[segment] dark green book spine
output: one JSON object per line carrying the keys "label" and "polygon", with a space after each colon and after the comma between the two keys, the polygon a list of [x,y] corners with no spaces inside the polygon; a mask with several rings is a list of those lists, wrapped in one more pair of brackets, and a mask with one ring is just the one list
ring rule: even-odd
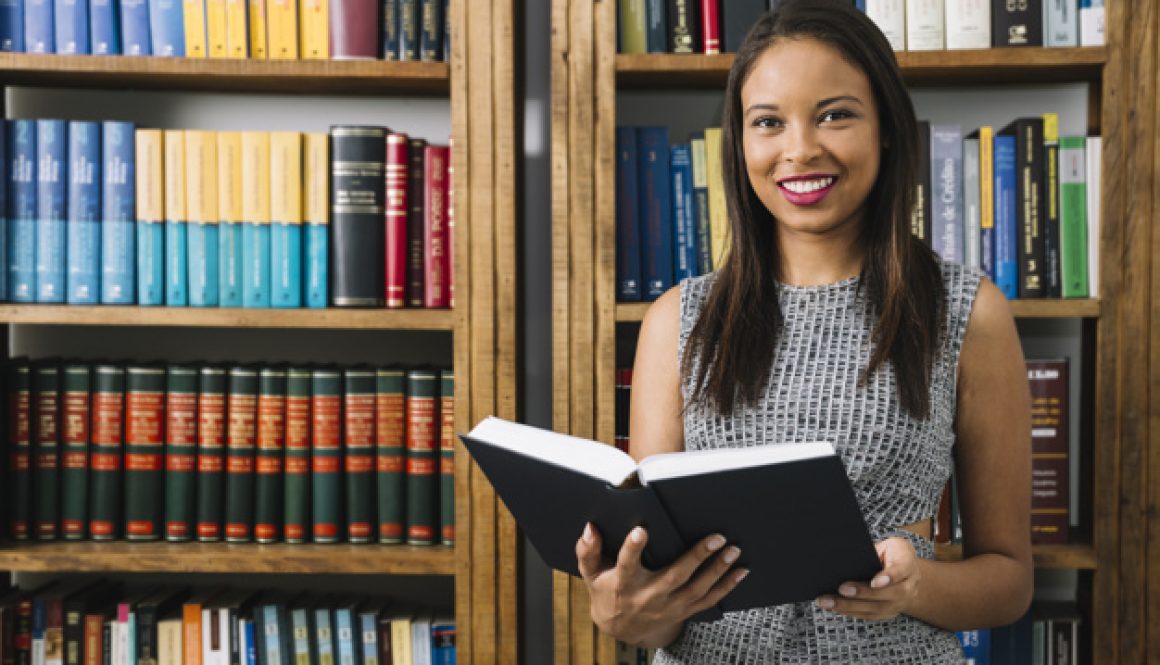
{"label": "dark green book spine", "polygon": [[286,436],[287,373],[284,369],[266,368],[259,372],[257,415],[257,448],[256,453],[254,535],[258,543],[271,543],[281,539],[283,512],[283,459]]}
{"label": "dark green book spine", "polygon": [[366,368],[352,368],[344,371],[344,397],[345,481],[347,540],[353,543],[368,543],[372,541],[375,521],[374,510],[375,406],[375,394],[376,376],[373,370]]}
{"label": "dark green book spine", "polygon": [[195,531],[196,511],[196,493],[198,372],[196,368],[177,365],[167,367],[165,491],[165,536],[168,541],[177,542],[191,540]]}
{"label": "dark green book spine", "polygon": [[455,424],[454,373],[449,370],[442,370],[440,374],[440,472],[439,476],[440,490],[439,496],[440,516],[440,542],[445,545],[455,545],[455,511],[454,492],[455,470]]}
{"label": "dark green book spine", "polygon": [[90,366],[83,364],[67,364],[62,369],[63,397],[62,440],[61,534],[65,540],[79,540],[87,537],[87,512],[90,434],[90,405],[91,377]]}
{"label": "dark green book spine", "polygon": [[426,161],[425,157],[427,142],[423,139],[411,138],[409,142],[409,170],[407,199],[408,203],[407,232],[406,302],[408,307],[422,308],[425,304],[426,265],[425,260],[425,231],[426,227],[425,202],[427,196],[425,179],[426,173]]}
{"label": "dark green book spine", "polygon": [[257,371],[243,367],[236,367],[229,370],[229,383],[227,433],[227,451],[225,525],[226,541],[231,542],[249,542],[252,538],[254,503],[254,471],[257,430],[257,416],[258,382]]}
{"label": "dark green book spine", "polygon": [[378,539],[380,543],[401,543],[405,541],[405,486],[404,465],[406,441],[405,414],[405,372],[400,369],[378,369],[376,373],[376,502],[378,525]]}
{"label": "dark green book spine", "polygon": [[58,364],[47,363],[34,366],[32,394],[34,412],[33,425],[34,429],[33,486],[33,530],[38,540],[53,540],[57,538],[60,513],[60,384]]}
{"label": "dark green book spine", "polygon": [[215,367],[202,367],[199,371],[197,452],[198,456],[196,500],[197,504],[197,540],[205,542],[220,541],[222,536],[225,454],[226,390],[226,375],[223,369]]}
{"label": "dark green book spine", "polygon": [[315,369],[312,378],[312,465],[313,487],[313,541],[319,543],[337,543],[340,535],[341,513],[342,456],[341,445],[342,410],[341,397],[341,373],[332,369]]}
{"label": "dark green book spine", "polygon": [[96,365],[93,369],[93,388],[91,410],[92,447],[90,452],[89,535],[94,540],[112,540],[119,536],[121,528],[122,461],[124,433],[125,374],[123,368],[113,365]]}
{"label": "dark green book spine", "polygon": [[129,366],[126,370],[125,486],[124,508],[126,537],[130,540],[140,541],[160,539],[162,535],[163,507],[163,472],[165,408],[165,370],[157,367],[143,366]]}
{"label": "dark green book spine", "polygon": [[305,368],[293,368],[288,371],[287,378],[285,458],[284,469],[284,509],[283,530],[286,543],[304,543],[309,540],[311,528],[311,444],[312,370]]}
{"label": "dark green book spine", "polygon": [[438,375],[432,370],[410,370],[407,376],[406,420],[407,434],[406,469],[406,525],[407,543],[415,545],[432,545],[438,540],[439,519],[437,509],[437,449],[439,426],[436,407],[438,396]]}
{"label": "dark green book spine", "polygon": [[26,362],[18,362],[12,366],[9,377],[8,398],[9,483],[8,508],[9,534],[13,539],[24,540],[29,539],[31,519],[31,489],[32,485],[31,470],[32,445],[31,408],[31,366]]}

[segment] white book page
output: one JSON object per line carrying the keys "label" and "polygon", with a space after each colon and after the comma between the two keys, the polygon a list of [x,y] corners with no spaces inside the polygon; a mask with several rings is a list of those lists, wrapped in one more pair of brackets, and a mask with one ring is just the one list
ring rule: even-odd
{"label": "white book page", "polygon": [[826,441],[813,443],[764,445],[752,447],[692,451],[656,454],[643,459],[639,466],[639,477],[642,485],[648,485],[650,481],[698,475],[718,471],[763,466],[835,455],[832,445]]}
{"label": "white book page", "polygon": [[574,470],[594,478],[603,480],[614,486],[618,486],[636,471],[636,464],[628,455],[612,446],[531,426],[515,423],[494,417],[488,417],[482,421],[469,433],[471,437],[522,455]]}

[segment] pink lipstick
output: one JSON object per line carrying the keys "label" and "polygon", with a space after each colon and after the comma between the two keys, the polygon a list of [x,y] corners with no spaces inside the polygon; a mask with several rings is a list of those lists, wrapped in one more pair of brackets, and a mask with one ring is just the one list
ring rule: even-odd
{"label": "pink lipstick", "polygon": [[789,203],[800,206],[810,206],[818,203],[832,190],[838,179],[834,176],[818,175],[809,175],[783,179],[778,182],[778,188]]}

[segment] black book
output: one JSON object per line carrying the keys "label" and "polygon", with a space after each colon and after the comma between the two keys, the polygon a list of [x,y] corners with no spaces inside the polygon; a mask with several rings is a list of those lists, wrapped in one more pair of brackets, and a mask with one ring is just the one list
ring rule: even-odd
{"label": "black book", "polygon": [[1016,215],[1019,259],[1018,270],[1019,277],[1018,298],[1042,298],[1045,294],[1044,282],[1045,244],[1043,225],[1046,213],[1043,182],[1044,126],[1042,117],[1028,117],[1018,119],[1002,129],[997,134],[1014,136],[1016,145]]}
{"label": "black book", "polygon": [[654,53],[665,53],[668,49],[667,37],[666,0],[645,0],[646,34],[647,52]]}
{"label": "black book", "polygon": [[[694,618],[715,620],[722,612],[813,600],[823,593],[834,593],[843,581],[868,580],[882,567],[841,461],[828,443],[790,444],[654,455],[638,463],[611,446],[489,417],[461,439],[545,562],[555,569],[579,576],[574,546],[588,520],[594,523],[602,535],[603,555],[612,562],[631,529],[642,525],[649,533],[642,563],[653,571],[671,563],[703,538],[718,532],[742,551],[736,566],[748,568],[751,573],[715,609]],[[786,547],[787,533],[804,542],[794,547]]]}
{"label": "black book", "polygon": [[387,129],[383,127],[361,126],[335,126],[330,129],[331,145],[331,234],[330,255],[331,279],[331,305],[339,307],[384,307],[385,187],[384,173]]}
{"label": "black book", "polygon": [[1020,0],[1016,3],[1009,0],[992,0],[992,43],[994,47],[1022,47],[1027,46],[1036,47],[1043,46],[1043,0]]}
{"label": "black book", "polygon": [[699,53],[702,45],[701,34],[701,27],[700,4],[699,0],[667,0],[666,20],[667,24],[668,46],[668,52],[686,54]]}
{"label": "black book", "polygon": [[911,230],[913,235],[924,243],[927,247],[931,247],[931,239],[933,228],[932,218],[933,212],[931,197],[932,190],[930,140],[930,121],[918,121],[918,130],[917,182],[915,204],[911,219]]}
{"label": "black book", "polygon": [[720,4],[722,32],[724,40],[723,45],[723,52],[736,53],[751,28],[767,10],[767,0],[729,0]]}
{"label": "black book", "polygon": [[1062,298],[1062,292],[1060,206],[1059,175],[1060,171],[1058,129],[1057,122],[1049,134],[1045,120],[1043,163],[1043,181],[1044,210],[1042,234],[1044,239],[1044,295],[1049,298]]}
{"label": "black book", "polygon": [[168,587],[158,589],[152,594],[144,598],[135,606],[137,635],[137,665],[157,665],[160,661],[158,627],[160,621],[172,615],[175,611],[180,612],[181,605],[189,595],[189,589]]}
{"label": "black book", "polygon": [[422,308],[425,303],[425,212],[424,201],[426,200],[425,165],[426,140],[411,138],[408,145],[409,163],[409,175],[407,181],[408,216],[407,221],[407,261],[405,298],[408,307]]}

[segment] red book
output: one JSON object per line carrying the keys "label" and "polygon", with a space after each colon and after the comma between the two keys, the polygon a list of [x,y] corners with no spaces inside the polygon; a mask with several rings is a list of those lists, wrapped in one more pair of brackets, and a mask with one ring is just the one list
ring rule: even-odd
{"label": "red book", "polygon": [[329,43],[331,59],[374,59],[378,57],[378,40],[381,21],[379,21],[379,9],[377,0],[329,0]]}
{"label": "red book", "polygon": [[1032,479],[1031,534],[1032,542],[1038,544],[1066,544],[1069,540],[1069,450],[1068,409],[1068,368],[1066,360],[1026,361],[1032,401]]}
{"label": "red book", "polygon": [[454,169],[453,165],[454,153],[453,143],[449,147],[447,175],[447,210],[446,214],[447,226],[447,240],[446,244],[447,262],[447,272],[446,276],[448,296],[448,307],[455,308],[455,264],[454,260],[455,254],[455,215],[454,202],[455,198],[454,189]]}
{"label": "red book", "polygon": [[387,136],[385,176],[386,276],[386,308],[401,308],[406,306],[407,262],[408,253],[407,236],[408,202],[409,139],[406,134],[392,133]]}
{"label": "red book", "polygon": [[721,44],[719,11],[718,0],[701,0],[701,7],[703,51],[706,55],[721,54]]}
{"label": "red book", "polygon": [[425,149],[424,262],[424,306],[428,308],[445,308],[449,306],[447,239],[447,170],[449,163],[449,150],[447,146],[428,145]]}

